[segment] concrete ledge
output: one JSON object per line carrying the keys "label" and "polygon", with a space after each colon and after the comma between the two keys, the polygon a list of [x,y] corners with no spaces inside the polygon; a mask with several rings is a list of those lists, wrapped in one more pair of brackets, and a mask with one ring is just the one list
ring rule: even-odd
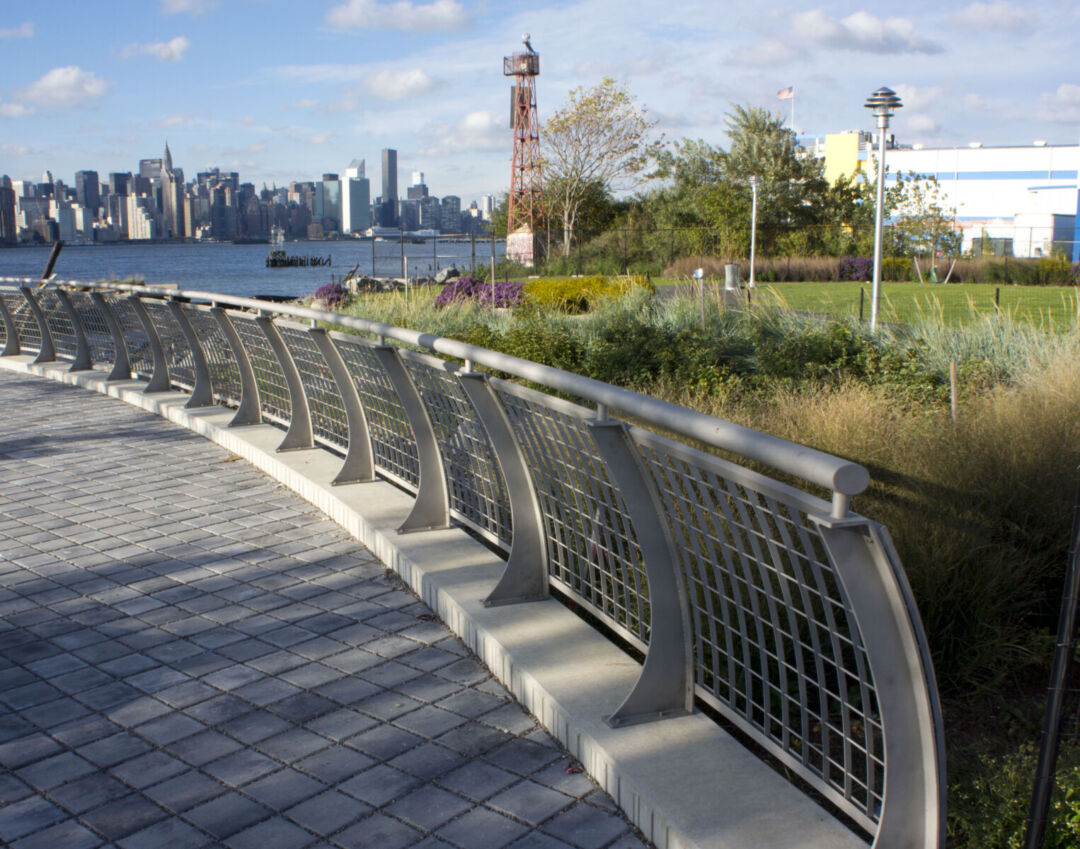
{"label": "concrete ledge", "polygon": [[0,358],[0,367],[90,389],[154,413],[206,437],[275,478],[332,518],[402,577],[554,737],[558,738],[659,849],[856,849],[867,844],[701,714],[612,730],[603,720],[615,710],[636,681],[641,666],[554,600],[485,609],[482,602],[501,574],[505,562],[458,529],[401,534],[395,530],[412,507],[412,497],[383,481],[334,487],[330,484],[342,460],[321,449],[276,453],[284,432],[267,425],[228,429],[234,411],[219,407],[184,409],[188,396],[177,392],[143,394],[144,380],[106,382],[104,371],[68,372],[65,364],[33,365],[27,356]]}

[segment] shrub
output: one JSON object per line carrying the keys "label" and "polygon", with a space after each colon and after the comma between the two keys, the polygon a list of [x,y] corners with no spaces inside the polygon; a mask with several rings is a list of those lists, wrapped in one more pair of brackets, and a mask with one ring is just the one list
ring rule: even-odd
{"label": "shrub", "polygon": [[340,283],[336,281],[319,287],[313,294],[313,306],[324,308],[330,310],[338,309],[347,305],[349,298],[349,291]]}
{"label": "shrub", "polygon": [[913,279],[915,275],[913,260],[908,257],[902,256],[897,256],[893,257],[882,257],[881,270],[882,279],[894,281],[908,281]]}
{"label": "shrub", "polygon": [[567,327],[551,320],[541,314],[527,313],[519,320],[515,320],[501,338],[502,349],[505,353],[564,370],[579,372],[584,358],[585,348],[580,338]]}
{"label": "shrub", "polygon": [[870,279],[873,269],[873,261],[871,257],[851,256],[842,257],[839,264],[839,279],[846,280],[864,281]]}
{"label": "shrub", "polygon": [[[472,302],[484,306],[493,306],[493,289],[492,284],[473,276],[465,276],[456,279],[446,285],[435,301],[435,308],[443,308],[452,303]],[[497,281],[494,285],[494,306],[498,308],[513,307],[521,304],[524,300],[523,284],[511,281]]]}
{"label": "shrub", "polygon": [[629,275],[606,277],[595,275],[586,277],[564,278],[546,278],[529,280],[525,287],[525,295],[539,307],[571,314],[580,314],[592,308],[600,299],[618,297],[639,289],[651,291],[653,287],[648,277]]}
{"label": "shrub", "polygon": [[[985,756],[980,759],[974,780],[951,788],[948,828],[952,846],[974,849],[1022,849],[1024,841],[1037,757],[1036,747],[1028,742],[1015,752],[998,757]],[[1080,751],[1075,744],[1063,746],[1056,775],[1056,791],[1052,798],[1043,849],[1073,849],[1080,843]]]}

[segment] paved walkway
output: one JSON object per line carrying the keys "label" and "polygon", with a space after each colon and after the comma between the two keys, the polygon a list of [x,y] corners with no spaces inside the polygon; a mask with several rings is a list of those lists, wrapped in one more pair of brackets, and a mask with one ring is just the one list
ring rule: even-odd
{"label": "paved walkway", "polygon": [[321,846],[389,848],[402,847],[641,849],[647,847],[613,805],[434,616],[360,545],[306,503],[219,447],[120,401],[43,380],[0,372],[0,766],[0,843],[22,849],[245,847],[280,849]]}

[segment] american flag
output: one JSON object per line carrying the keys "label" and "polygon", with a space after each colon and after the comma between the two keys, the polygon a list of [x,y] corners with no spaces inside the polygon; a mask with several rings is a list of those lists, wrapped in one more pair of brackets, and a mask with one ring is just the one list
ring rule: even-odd
{"label": "american flag", "polygon": [[793,99],[794,95],[794,90],[793,85],[785,88],[778,91],[777,96],[779,100],[788,100]]}

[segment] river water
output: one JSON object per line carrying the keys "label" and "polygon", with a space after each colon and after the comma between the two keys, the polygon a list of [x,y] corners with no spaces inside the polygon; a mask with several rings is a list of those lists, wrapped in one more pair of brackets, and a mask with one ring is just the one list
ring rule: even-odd
{"label": "river water", "polygon": [[[88,281],[140,279],[151,284],[176,283],[180,288],[251,297],[257,295],[304,296],[358,265],[361,273],[383,276],[402,276],[402,246],[397,240],[377,241],[344,240],[287,242],[283,247],[289,256],[331,256],[331,266],[266,268],[265,261],[270,248],[269,244],[239,245],[228,243],[182,243],[112,244],[64,247],[54,270],[58,278]],[[469,241],[428,240],[403,244],[409,275],[426,275],[451,265],[465,270],[472,264],[473,248]],[[40,277],[48,261],[49,246],[0,249],[0,277]],[[475,248],[476,263],[487,266],[491,255],[491,241],[477,237]],[[503,256],[505,245],[500,241],[496,243],[496,256]]]}

